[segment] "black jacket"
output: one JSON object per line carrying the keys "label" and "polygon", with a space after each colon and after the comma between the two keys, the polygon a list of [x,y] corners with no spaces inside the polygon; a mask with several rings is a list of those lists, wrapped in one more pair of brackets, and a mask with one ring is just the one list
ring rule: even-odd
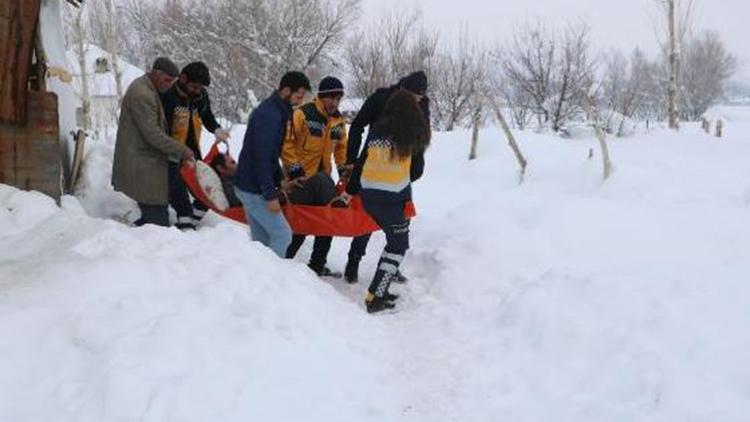
{"label": "black jacket", "polygon": [[[381,88],[367,98],[362,107],[351,124],[348,137],[347,158],[347,163],[352,164],[356,162],[359,155],[362,144],[362,136],[366,127],[375,123],[380,116],[388,100],[399,88],[399,84],[386,88]],[[423,112],[428,125],[430,125],[430,110],[428,97],[423,97],[420,106]]]}
{"label": "black jacket", "polygon": [[168,125],[170,136],[189,147],[199,159],[202,155],[200,149],[200,134],[202,125],[212,134],[221,127],[217,121],[212,111],[208,93],[204,91],[199,98],[190,98],[175,84],[165,93],[160,95]]}

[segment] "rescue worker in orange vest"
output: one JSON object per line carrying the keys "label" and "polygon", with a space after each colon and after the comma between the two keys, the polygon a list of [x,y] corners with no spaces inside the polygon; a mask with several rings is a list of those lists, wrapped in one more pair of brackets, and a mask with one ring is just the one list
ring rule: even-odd
{"label": "rescue worker in orange vest", "polygon": [[[210,75],[208,67],[203,62],[193,62],[183,68],[176,82],[169,91],[161,95],[161,99],[172,138],[191,149],[198,160],[202,157],[200,146],[201,132],[202,126],[215,135],[218,141],[226,142],[229,137],[229,133],[226,129],[222,129],[213,114],[207,89],[210,85]],[[169,174],[170,182],[169,202],[177,214],[177,222],[176,227],[182,230],[187,229],[195,229],[199,221],[205,214],[207,210],[204,205],[198,202],[191,203],[188,191],[180,175],[180,163],[170,162]]]}
{"label": "rescue worker in orange vest", "polygon": [[[343,83],[335,77],[326,77],[320,82],[316,99],[296,109],[282,149],[282,161],[288,178],[294,182],[294,186],[289,195],[289,200],[293,203],[309,205],[328,205],[336,196],[335,184],[331,176],[333,161],[336,165],[339,178],[346,182],[353,166],[346,166],[347,156],[347,133],[345,121],[339,110],[339,105],[344,93]],[[312,254],[308,266],[321,277],[341,278],[342,274],[329,269],[326,264],[333,237],[320,237],[315,238]],[[294,258],[305,240],[305,235],[295,234],[285,256],[289,259]]]}

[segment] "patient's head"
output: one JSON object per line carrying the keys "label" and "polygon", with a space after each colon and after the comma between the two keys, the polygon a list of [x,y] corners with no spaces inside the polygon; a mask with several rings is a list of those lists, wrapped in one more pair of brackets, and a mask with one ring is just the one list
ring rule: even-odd
{"label": "patient's head", "polygon": [[237,163],[236,162],[231,155],[225,153],[216,155],[211,162],[211,166],[220,176],[224,178],[233,177],[236,172]]}

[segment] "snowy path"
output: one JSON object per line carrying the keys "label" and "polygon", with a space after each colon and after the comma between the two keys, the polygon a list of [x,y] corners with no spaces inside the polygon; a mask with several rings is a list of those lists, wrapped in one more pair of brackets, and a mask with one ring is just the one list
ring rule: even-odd
{"label": "snowy path", "polygon": [[[750,143],[738,136],[734,145],[710,144],[715,140],[699,135],[677,140],[668,135],[616,142],[612,147],[618,174],[604,186],[597,179],[600,163],[585,161],[588,144],[526,145],[534,164],[524,186],[513,186],[510,159],[493,145],[486,145],[486,157],[471,166],[454,158],[464,153],[462,142],[446,146],[428,163],[440,173],[430,173],[415,191],[424,212],[413,226],[413,246],[404,268],[414,279],[405,290],[405,309],[388,319],[387,342],[397,348],[390,369],[398,387],[404,420],[485,420],[499,414],[511,420],[716,420],[739,420],[750,399],[749,337],[739,334],[750,319],[750,289],[744,281],[750,269],[750,172],[743,157],[750,156]],[[384,242],[381,237],[371,245],[366,267],[372,269]],[[332,256],[345,257],[347,243],[339,241]],[[365,286],[359,286],[357,293],[346,296],[360,301]],[[345,260],[333,258],[333,263],[341,269]],[[472,180],[471,186],[463,187],[458,180]],[[676,147],[687,150],[675,155]]]}
{"label": "snowy path", "polygon": [[[599,162],[586,160],[591,141],[566,141],[525,133],[522,145],[532,164],[525,184],[516,185],[512,158],[494,129],[483,133],[479,161],[465,161],[468,134],[438,135],[428,157],[428,173],[415,189],[421,215],[413,223],[412,247],[403,270],[413,280],[394,289],[403,294],[401,310],[393,315],[366,316],[361,301],[384,241],[375,235],[362,266],[361,283],[351,287],[338,280],[321,283],[303,267],[310,245],[306,244],[296,262],[283,262],[247,240],[242,229],[229,224],[207,225],[194,234],[162,229],[131,229],[113,221],[90,219],[70,197],[61,210],[42,197],[0,188],[0,420],[27,421],[244,421],[248,420],[309,421],[603,421],[742,421],[750,410],[750,285],[746,284],[750,268],[750,142],[742,136],[750,127],[736,125],[744,130],[720,143],[688,129],[681,139],[661,132],[611,144],[616,173],[605,185],[599,179]],[[82,196],[82,206],[98,215],[114,217],[127,203],[117,196]],[[343,268],[348,242],[337,239],[329,262],[334,269]],[[94,187],[103,176],[92,170],[87,183]]]}

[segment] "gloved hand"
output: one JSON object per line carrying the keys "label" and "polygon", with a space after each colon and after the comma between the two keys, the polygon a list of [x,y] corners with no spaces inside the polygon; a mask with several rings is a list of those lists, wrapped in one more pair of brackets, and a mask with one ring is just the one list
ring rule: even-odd
{"label": "gloved hand", "polygon": [[220,142],[226,143],[230,137],[230,133],[227,129],[220,128],[216,130],[214,134],[217,141]]}
{"label": "gloved hand", "polygon": [[351,201],[352,196],[345,192],[342,193],[342,194],[334,198],[331,202],[331,207],[336,208],[344,208],[348,207],[348,206]]}
{"label": "gloved hand", "polygon": [[287,173],[290,179],[297,179],[302,178],[306,176],[304,169],[301,165],[297,164],[293,164],[288,168]]}
{"label": "gloved hand", "polygon": [[281,191],[287,193],[291,193],[295,188],[299,188],[303,187],[304,183],[303,178],[296,178],[294,179],[287,179],[281,181]]}
{"label": "gloved hand", "polygon": [[338,173],[340,181],[345,185],[346,184],[347,184],[350,178],[353,171],[353,165],[345,165],[337,168]]}
{"label": "gloved hand", "polygon": [[195,161],[195,156],[192,150],[191,149],[186,147],[183,150],[181,157],[180,157],[182,161]]}

